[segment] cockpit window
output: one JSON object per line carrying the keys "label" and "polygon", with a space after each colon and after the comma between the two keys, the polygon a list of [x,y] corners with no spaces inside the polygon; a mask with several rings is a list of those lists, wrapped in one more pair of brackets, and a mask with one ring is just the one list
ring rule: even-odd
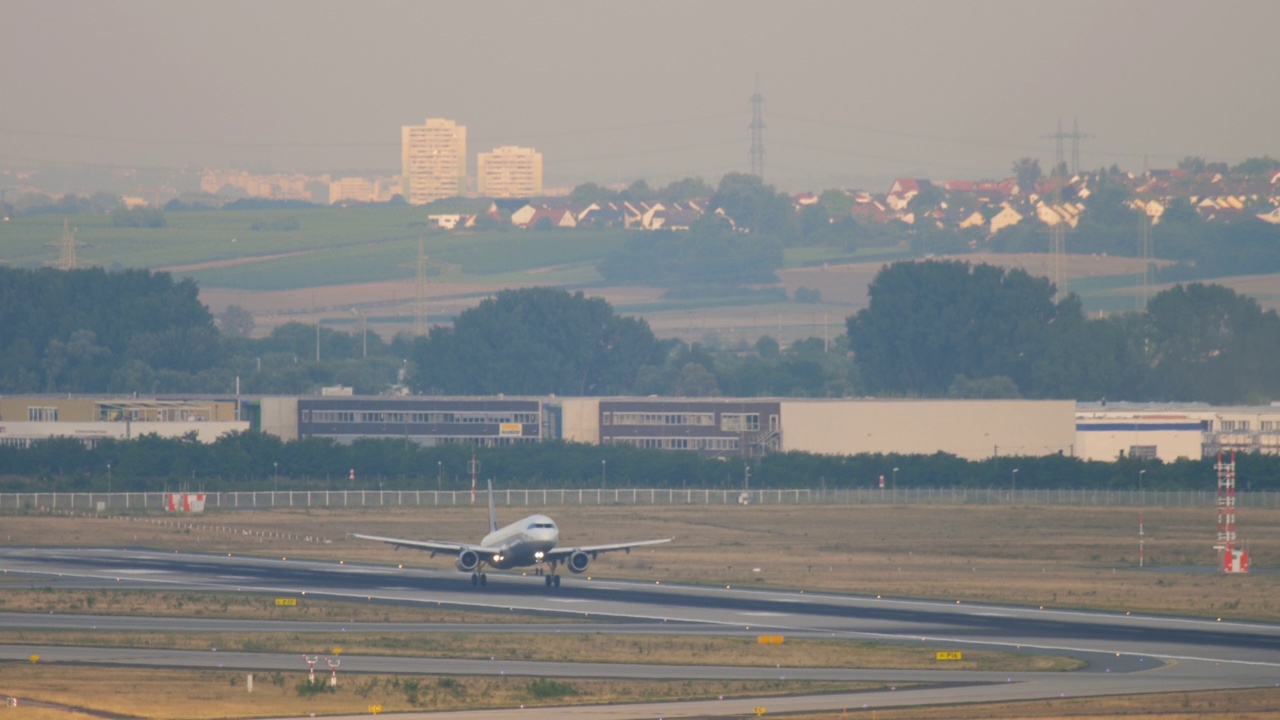
{"label": "cockpit window", "polygon": [[529,525],[527,529],[555,529],[555,525],[552,523],[538,523],[536,522]]}

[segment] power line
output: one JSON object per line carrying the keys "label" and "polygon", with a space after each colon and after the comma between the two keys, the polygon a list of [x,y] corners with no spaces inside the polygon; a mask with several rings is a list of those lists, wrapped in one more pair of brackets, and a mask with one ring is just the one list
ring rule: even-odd
{"label": "power line", "polygon": [[557,165],[579,162],[659,154],[695,150],[728,145],[739,144],[740,140],[723,140],[709,142],[659,148],[653,148],[609,154],[594,154],[575,157],[563,158],[555,155],[554,160]]}
{"label": "power line", "polygon": [[1045,149],[1041,146],[1032,146],[976,140],[966,138],[919,133],[913,133],[851,124],[837,123],[783,115],[774,115],[773,118],[827,127],[834,129],[851,130],[873,134],[954,144],[1017,150],[1032,152],[1040,152]]}
{"label": "power line", "polygon": [[[302,142],[280,141],[259,142],[194,140],[186,139],[170,140],[164,139],[54,132],[0,127],[0,134],[70,140],[84,140],[98,142],[113,142],[146,145],[237,148],[400,148],[400,141],[372,142],[338,141],[334,142]],[[714,114],[623,125],[573,129],[511,135],[504,135],[495,140],[482,136],[471,141],[499,142],[569,136],[577,136],[663,127],[740,116],[741,112],[724,112]]]}
{"label": "power line", "polygon": [[873,154],[857,151],[817,146],[799,143],[792,143],[775,139],[771,141],[774,145],[828,154],[834,154],[845,155],[862,159],[941,169],[969,172],[986,173],[988,169],[939,162]]}
{"label": "power line", "polygon": [[751,174],[763,181],[764,177],[764,163],[765,151],[763,143],[763,137],[765,126],[763,119],[763,112],[764,100],[759,87],[759,77],[757,73],[755,91],[750,100],[750,104],[752,115],[752,120],[749,127],[751,132],[751,144],[749,152]]}

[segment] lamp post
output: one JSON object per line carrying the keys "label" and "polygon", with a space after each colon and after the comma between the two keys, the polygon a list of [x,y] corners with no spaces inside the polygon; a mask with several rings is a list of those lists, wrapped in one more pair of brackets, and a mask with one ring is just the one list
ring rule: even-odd
{"label": "lamp post", "polygon": [[273,473],[274,491],[278,493],[278,461],[273,461]]}
{"label": "lamp post", "polygon": [[442,489],[442,461],[438,461],[438,491]]}
{"label": "lamp post", "polygon": [[1015,467],[1012,471],[1012,476],[1011,503],[1013,500],[1013,494],[1016,493],[1016,479],[1019,469]]}
{"label": "lamp post", "polygon": [[601,463],[602,467],[602,489],[606,487],[607,483],[607,461],[602,459]]}
{"label": "lamp post", "polygon": [[1139,485],[1140,497],[1144,496],[1143,495],[1143,476],[1147,469],[1141,469],[1138,474],[1138,481]]}
{"label": "lamp post", "polygon": [[111,463],[107,461],[106,465],[107,469],[108,481],[108,494],[112,493],[111,492],[112,478]]}
{"label": "lamp post", "polygon": [[900,469],[897,467],[893,467],[891,475],[891,488],[896,488],[896,474]]}

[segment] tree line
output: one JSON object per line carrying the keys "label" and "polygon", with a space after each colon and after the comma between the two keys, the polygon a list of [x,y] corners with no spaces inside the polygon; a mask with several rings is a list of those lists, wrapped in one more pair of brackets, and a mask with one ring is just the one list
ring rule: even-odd
{"label": "tree line", "polygon": [[452,326],[435,326],[424,339],[402,334],[390,339],[297,323],[282,325],[265,338],[249,339],[253,317],[233,306],[215,322],[190,280],[176,282],[166,273],[0,269],[0,392],[228,393],[307,394],[327,385],[349,385],[359,394],[381,394],[396,386],[427,394],[625,395],[708,396],[1043,398],[1261,404],[1280,396],[1280,374],[1273,372],[1272,359],[1280,355],[1280,318],[1251,299],[1217,285],[1177,285],[1154,296],[1144,312],[1089,319],[1074,295],[1055,300],[1052,284],[1021,271],[955,262],[927,261],[887,265],[870,285],[870,306],[845,319],[845,333],[828,342],[814,337],[783,346],[767,335],[750,345],[728,345],[713,337],[693,343],[657,338],[643,319],[620,316],[602,299],[550,288],[507,290],[459,314]]}
{"label": "tree line", "polygon": [[[93,449],[72,438],[44,440],[26,449],[0,445],[0,492],[148,492],[182,489],[216,492],[320,489],[467,490],[471,485],[467,467],[474,454],[480,465],[479,477],[508,488],[616,488],[741,489],[749,467],[751,488],[878,489],[881,475],[892,488],[1012,488],[1015,468],[1017,489],[1176,490],[1212,491],[1216,478],[1212,459],[1182,460],[1170,463],[1126,457],[1113,462],[1086,461],[1059,455],[1043,457],[997,457],[973,462],[945,454],[832,456],[793,452],[776,453],[753,459],[706,457],[691,453],[554,442],[477,449],[459,445],[426,447],[400,439],[365,439],[346,445],[315,438],[286,442],[272,435],[252,431],[229,434],[207,445],[191,437],[164,439],[151,434],[130,440],[102,440]],[[1239,490],[1280,490],[1280,456],[1242,455],[1236,458]]]}
{"label": "tree line", "polygon": [[1218,285],[1177,285],[1154,296],[1145,311],[1091,320],[1084,316],[1078,298],[1070,295],[1055,303],[1052,284],[1021,271],[955,262],[928,261],[887,266],[870,285],[870,306],[847,319],[847,335],[861,379],[871,393],[928,397],[978,392],[990,397],[1070,398],[1079,400],[1188,401],[1261,404],[1280,395],[1280,377],[1271,361],[1280,354],[1280,319],[1274,311],[1263,311],[1255,300]]}

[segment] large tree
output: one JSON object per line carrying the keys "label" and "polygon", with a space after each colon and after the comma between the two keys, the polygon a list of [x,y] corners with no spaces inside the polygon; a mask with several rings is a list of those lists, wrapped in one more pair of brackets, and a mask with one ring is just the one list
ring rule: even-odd
{"label": "large tree", "polygon": [[1026,395],[1029,390],[1036,358],[1045,345],[1048,330],[1056,315],[1052,285],[1043,278],[1033,278],[1024,271],[955,262],[932,261],[919,263],[897,263],[884,268],[869,286],[870,306],[847,320],[848,337],[864,381],[873,390],[887,393],[941,396],[960,374],[974,380],[999,376],[1011,378]]}
{"label": "large tree", "polygon": [[712,209],[721,209],[734,223],[739,230],[789,241],[798,235],[798,220],[791,200],[786,194],[777,192],[773,186],[766,185],[757,176],[741,173],[729,173],[722,178],[717,191],[710,201]]}
{"label": "large tree", "polygon": [[709,213],[695,221],[688,232],[660,231],[633,234],[619,250],[609,255],[599,266],[599,271],[606,280],[617,283],[640,283],[667,286],[725,285],[776,282],[774,272],[784,264],[783,246],[776,238],[755,234],[735,232],[727,219]]}
{"label": "large tree", "polygon": [[1017,182],[1020,191],[1025,195],[1034,194],[1037,190],[1037,184],[1043,174],[1038,159],[1023,157],[1013,163],[1012,170]]}
{"label": "large tree", "polygon": [[660,363],[659,345],[643,319],[619,317],[606,301],[549,287],[505,291],[458,315],[453,327],[436,327],[414,349],[418,370],[410,382],[416,391],[467,394],[517,394],[605,395],[629,392],[642,365]]}
{"label": "large tree", "polygon": [[1153,378],[1160,399],[1183,401],[1195,400],[1216,403],[1235,403],[1268,400],[1280,395],[1280,376],[1275,372],[1274,359],[1280,355],[1280,319],[1274,311],[1263,311],[1256,301],[1221,286],[1195,283],[1187,286],[1178,285],[1155,296],[1147,306],[1147,341]]}

